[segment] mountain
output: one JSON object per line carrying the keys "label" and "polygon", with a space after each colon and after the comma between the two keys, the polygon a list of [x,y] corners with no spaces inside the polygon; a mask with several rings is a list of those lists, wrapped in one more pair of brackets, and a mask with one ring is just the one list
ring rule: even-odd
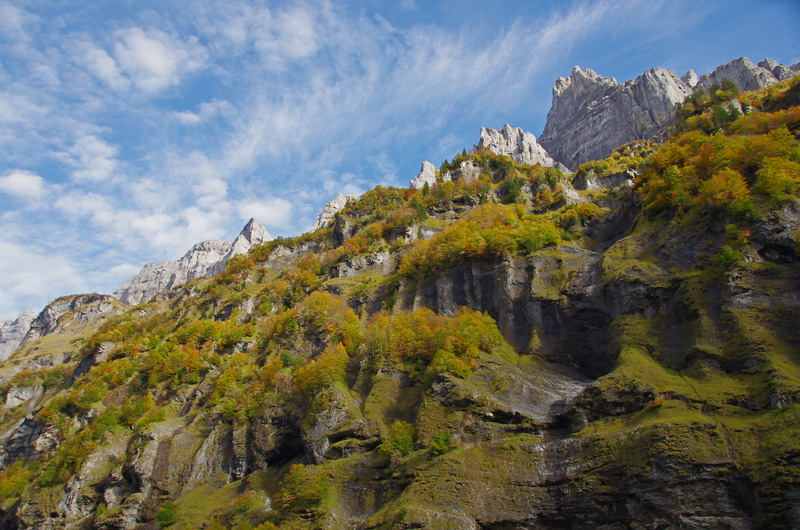
{"label": "mountain", "polygon": [[586,161],[606,158],[618,146],[632,141],[645,139],[654,140],[662,139],[668,129],[676,120],[675,107],[691,94],[691,88],[678,78],[669,70],[653,67],[635,80],[620,84],[613,78],[600,76],[590,69],[583,70],[575,66],[569,78],[559,78],[554,85],[552,106],[539,142],[554,158],[573,170]]}
{"label": "mountain", "polygon": [[552,158],[536,140],[534,135],[519,128],[513,128],[506,124],[500,131],[490,128],[481,128],[480,139],[477,149],[486,148],[499,155],[508,156],[518,163],[531,165],[538,164],[547,167],[556,167],[564,171],[568,171],[566,167]]}
{"label": "mountain", "polygon": [[336,213],[342,210],[347,204],[349,202],[357,199],[357,196],[349,195],[345,195],[340,193],[324,207],[320,214],[316,217],[315,221],[310,230],[312,232],[328,226],[333,219]]}
{"label": "mountain", "polygon": [[148,301],[159,292],[167,290],[193,279],[216,274],[221,271],[232,256],[246,253],[252,245],[273,239],[263,226],[252,218],[233,242],[212,240],[196,243],[180,260],[145,264],[139,273],[129,278],[112,294],[125,304],[134,305]]}
{"label": "mountain", "polygon": [[434,165],[427,161],[423,161],[420,171],[415,178],[411,180],[409,186],[410,188],[420,190],[424,188],[426,184],[432,186],[437,183],[438,171]]}
{"label": "mountain", "polygon": [[634,80],[621,84],[611,77],[602,77],[590,69],[582,70],[576,65],[569,78],[560,77],[555,83],[551,108],[539,142],[552,157],[575,171],[584,161],[605,159],[613,149],[628,142],[643,140],[661,141],[677,121],[676,109],[697,85],[707,90],[714,84],[720,85],[723,80],[730,80],[741,90],[755,90],[773,85],[796,74],[797,70],[767,59],[756,66],[745,56],[718,67],[714,72],[698,77],[692,69],[679,79],[672,71],[661,68],[650,69]]}
{"label": "mountain", "polygon": [[19,346],[25,337],[36,314],[30,310],[25,310],[18,315],[17,318],[0,321],[0,361],[4,360],[10,356]]}
{"label": "mountain", "polygon": [[753,64],[748,58],[742,57],[724,65],[717,67],[714,72],[700,76],[697,85],[707,89],[713,84],[721,84],[724,79],[732,81],[739,90],[756,90],[776,84],[781,80],[796,75],[787,67],[767,59],[758,65]]}
{"label": "mountain", "polygon": [[[246,255],[232,256],[218,274],[190,279],[184,287],[133,309],[106,295],[77,295],[58,299],[38,317],[23,345],[0,365],[0,525],[4,528],[325,528],[526,529],[715,528],[748,529],[800,527],[800,328],[800,77],[755,92],[698,94],[681,109],[682,127],[662,144],[640,141],[615,147],[607,158],[588,162],[572,174],[483,149],[456,155],[427,189],[377,187],[346,203],[327,228],[252,246]],[[721,104],[735,99],[749,114],[728,113]]]}

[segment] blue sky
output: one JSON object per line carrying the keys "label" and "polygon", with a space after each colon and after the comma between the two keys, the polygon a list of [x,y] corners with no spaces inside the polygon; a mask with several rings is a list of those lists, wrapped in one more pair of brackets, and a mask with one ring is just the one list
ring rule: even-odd
{"label": "blue sky", "polygon": [[800,2],[787,1],[607,0],[592,2],[422,0],[332,2],[324,0],[273,2],[229,0],[155,1],[0,0],[0,318],[10,318],[26,307],[37,311],[57,296],[82,292],[111,292],[146,262],[179,258],[192,244],[204,239],[232,239],[251,216],[257,217],[273,235],[295,235],[307,230],[321,207],[339,192],[360,193],[378,184],[406,187],[424,159],[437,165],[478,141],[480,127],[520,126],[538,136],[543,129],[555,79],[579,64],[623,82],[656,65],[673,69],[679,76],[692,67],[699,75],[742,55],[756,62],[768,57],[788,65],[800,61]]}

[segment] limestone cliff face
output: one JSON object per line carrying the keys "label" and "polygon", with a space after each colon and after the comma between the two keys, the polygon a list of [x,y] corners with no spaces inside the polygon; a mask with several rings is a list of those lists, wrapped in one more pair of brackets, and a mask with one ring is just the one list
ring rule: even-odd
{"label": "limestone cliff face", "polygon": [[498,130],[482,127],[478,149],[487,148],[494,153],[510,157],[518,163],[527,164],[539,164],[546,167],[557,167],[563,171],[568,169],[552,158],[547,152],[537,141],[534,135],[519,128],[513,128],[507,123],[503,128]]}
{"label": "limestone cliff face", "polygon": [[554,85],[552,106],[539,142],[554,158],[573,170],[585,161],[606,158],[614,148],[634,140],[649,139],[661,139],[676,117],[676,108],[691,92],[691,88],[671,71],[660,68],[650,69],[634,81],[620,84],[612,77],[602,77],[590,69],[583,70],[576,65],[569,78],[559,78]]}
{"label": "limestone cliff face", "polygon": [[741,57],[718,67],[713,72],[699,76],[697,85],[707,89],[713,84],[720,84],[725,79],[732,81],[738,89],[744,91],[755,90],[776,84],[781,80],[777,75],[784,75],[783,80],[790,77],[788,68],[768,59],[755,66],[747,57]]}
{"label": "limestone cliff face", "polygon": [[425,184],[432,186],[437,182],[437,171],[435,166],[431,163],[427,161],[423,161],[420,171],[416,177],[410,181],[410,188],[419,189],[424,188]]}
{"label": "limestone cliff face", "polygon": [[635,80],[620,84],[613,78],[601,76],[589,69],[574,68],[569,78],[560,77],[556,82],[553,91],[553,102],[539,143],[554,158],[574,170],[583,162],[606,158],[614,148],[634,140],[662,140],[676,119],[676,107],[698,86],[705,89],[729,79],[742,91],[754,90],[770,86],[797,74],[798,69],[780,64],[768,58],[756,65],[745,57],[741,57],[698,77],[694,70],[690,70],[679,79],[670,69],[654,68],[645,72]]}
{"label": "limestone cliff face", "polygon": [[134,305],[149,301],[156,294],[196,278],[213,275],[221,271],[232,256],[246,253],[252,245],[271,240],[271,236],[257,220],[251,219],[233,242],[210,240],[201,242],[195,245],[178,261],[157,262],[145,264],[139,273],[129,278],[113,295],[125,304]]}
{"label": "limestone cliff face", "polygon": [[25,310],[16,317],[18,318],[0,321],[0,361],[7,359],[19,346],[24,339],[30,328],[31,322],[36,318],[36,314],[30,310]]}
{"label": "limestone cliff face", "polygon": [[331,222],[336,213],[342,210],[351,200],[355,200],[358,196],[350,195],[345,195],[340,193],[326,205],[316,219],[310,230],[312,232],[318,229],[327,227]]}

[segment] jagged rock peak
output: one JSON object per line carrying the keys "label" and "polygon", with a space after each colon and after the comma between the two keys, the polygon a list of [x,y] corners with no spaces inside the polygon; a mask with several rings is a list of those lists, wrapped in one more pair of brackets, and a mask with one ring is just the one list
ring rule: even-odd
{"label": "jagged rock peak", "polygon": [[498,130],[482,127],[478,149],[487,148],[496,154],[510,157],[518,163],[529,164],[538,164],[548,167],[557,167],[563,171],[568,169],[552,158],[547,152],[537,141],[534,135],[519,128],[513,128],[507,123],[502,129]]}
{"label": "jagged rock peak", "polygon": [[[753,64],[747,57],[741,57],[716,68],[713,72],[700,76],[697,84],[707,90],[713,84],[720,84],[724,78],[733,82],[739,90],[745,91],[756,90],[778,83],[780,80],[771,69],[777,70],[779,74],[788,68],[774,61],[766,59],[758,65]],[[762,66],[762,64],[773,65],[772,69]]]}
{"label": "jagged rock peak", "polygon": [[556,160],[574,170],[582,163],[590,160],[607,158],[614,148],[634,140],[657,140],[663,138],[676,116],[676,108],[691,92],[691,87],[675,75],[673,71],[660,68],[653,68],[645,72],[635,80],[620,84],[612,77],[602,77],[589,68],[583,70],[576,65],[569,78],[560,77],[555,83],[553,90],[553,101],[544,130],[538,143]]}
{"label": "jagged rock peak", "polygon": [[251,218],[240,233],[240,237],[243,237],[252,244],[256,244],[271,240],[272,236],[268,232],[265,227],[258,222],[255,218]]}
{"label": "jagged rock peak", "polygon": [[197,278],[214,275],[223,270],[228,260],[235,255],[247,253],[252,245],[271,240],[272,236],[267,231],[255,218],[251,218],[233,242],[227,241],[208,240],[195,244],[179,261],[171,261],[148,263],[144,265],[139,273],[130,277],[113,295],[125,304],[134,305],[149,301],[158,293]]}
{"label": "jagged rock peak", "polygon": [[36,314],[31,310],[23,310],[16,318],[0,321],[0,362],[8,358],[20,345],[24,339],[30,328],[32,321],[36,318]]}
{"label": "jagged rock peak", "polygon": [[346,195],[339,193],[335,198],[328,203],[326,205],[316,219],[310,230],[312,232],[318,229],[327,227],[329,225],[336,213],[340,211],[352,200],[356,200],[359,196],[351,195]]}
{"label": "jagged rock peak", "polygon": [[427,161],[423,161],[420,171],[415,178],[411,180],[410,185],[411,188],[420,189],[424,188],[426,182],[429,186],[433,186],[437,180],[437,169],[433,164]]}
{"label": "jagged rock peak", "polygon": [[681,75],[681,80],[688,85],[693,88],[697,85],[698,77],[694,70],[690,68],[682,77]]}

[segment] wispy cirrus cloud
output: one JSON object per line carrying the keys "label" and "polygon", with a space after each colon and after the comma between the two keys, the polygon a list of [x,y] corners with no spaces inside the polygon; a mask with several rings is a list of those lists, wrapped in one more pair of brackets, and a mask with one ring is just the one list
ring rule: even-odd
{"label": "wispy cirrus cloud", "polygon": [[[254,215],[274,234],[289,235],[307,230],[320,208],[338,193],[360,193],[377,184],[406,186],[424,158],[437,163],[476,142],[480,126],[500,127],[507,122],[538,133],[543,124],[553,80],[577,65],[620,64],[636,74],[680,53],[684,43],[716,30],[706,22],[723,10],[684,1],[611,0],[504,4],[505,13],[484,2],[465,2],[460,13],[441,15],[442,5],[408,1],[386,6],[376,2],[351,4],[329,0],[204,0],[164,3],[147,0],[108,7],[105,3],[6,0],[0,3],[0,212],[0,230],[7,244],[27,248],[26,258],[73,271],[75,278],[63,277],[63,290],[44,279],[37,284],[54,297],[74,288],[112,291],[136,265],[148,260],[175,259],[199,239],[233,237],[246,219]],[[0,296],[12,297],[17,308],[30,296],[0,281]],[[679,44],[660,54],[653,51],[666,42]]]}

